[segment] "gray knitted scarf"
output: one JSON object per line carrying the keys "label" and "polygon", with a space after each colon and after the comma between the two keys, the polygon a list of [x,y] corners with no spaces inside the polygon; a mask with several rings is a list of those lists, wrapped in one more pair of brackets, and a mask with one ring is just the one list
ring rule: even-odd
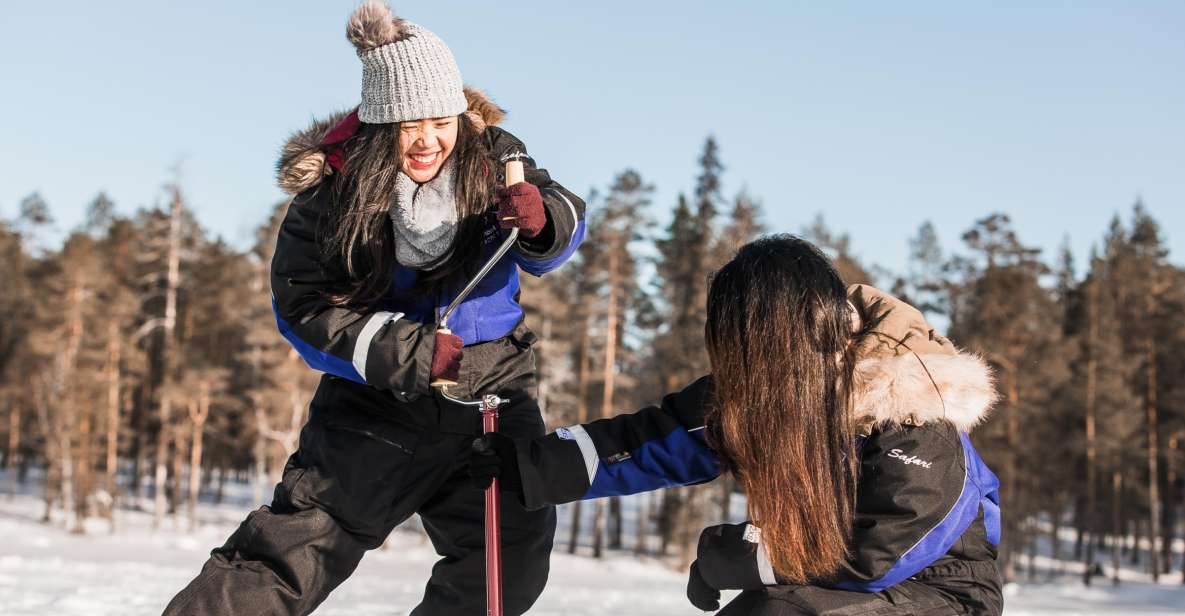
{"label": "gray knitted scarf", "polygon": [[418,184],[401,171],[397,175],[396,184],[389,211],[393,226],[395,238],[396,258],[401,265],[414,269],[421,269],[443,257],[450,248],[457,229],[457,214],[455,188],[455,156],[449,156],[435,178],[423,184]]}

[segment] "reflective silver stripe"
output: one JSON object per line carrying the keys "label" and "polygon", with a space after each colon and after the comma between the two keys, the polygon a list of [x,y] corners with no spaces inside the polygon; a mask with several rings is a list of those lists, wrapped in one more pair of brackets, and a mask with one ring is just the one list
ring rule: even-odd
{"label": "reflective silver stripe", "polygon": [[575,425],[567,428],[570,433],[579,447],[584,460],[590,487],[596,475],[599,464],[599,457],[592,439],[581,425]]}
{"label": "reflective silver stripe", "polygon": [[569,242],[569,246],[573,240],[574,241],[577,230],[579,226],[579,220],[577,210],[568,198],[559,189],[549,189],[560,197],[569,208],[572,215],[573,225],[573,229],[570,235]]}
{"label": "reflective silver stripe", "polygon": [[370,344],[377,333],[388,323],[403,317],[404,313],[378,312],[371,316],[363,327],[355,343],[352,363],[359,376],[365,381],[367,360]]}
{"label": "reflective silver stripe", "polygon": [[[760,534],[758,534],[757,549],[757,566],[760,580],[763,584],[768,586],[777,585],[777,581],[773,569],[771,561],[766,548],[766,544],[760,541]],[[755,529],[759,532],[758,528],[750,526]],[[748,535],[748,527],[745,534]]]}

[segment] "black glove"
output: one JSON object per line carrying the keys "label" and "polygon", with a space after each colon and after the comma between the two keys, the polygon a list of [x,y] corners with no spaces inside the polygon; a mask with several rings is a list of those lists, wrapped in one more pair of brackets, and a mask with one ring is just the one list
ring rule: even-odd
{"label": "black glove", "polygon": [[701,534],[697,551],[697,560],[701,574],[705,581],[714,588],[725,590],[737,589],[742,590],[759,589],[765,586],[762,581],[758,563],[758,550],[766,549],[746,536],[750,523],[722,524],[706,528]]}
{"label": "black glove", "polygon": [[719,610],[720,604],[721,592],[707,584],[700,572],[697,560],[691,564],[689,574],[686,594],[691,604],[698,609],[706,612]]}
{"label": "black glove", "polygon": [[483,435],[474,440],[470,449],[467,465],[471,482],[474,487],[480,489],[487,489],[495,477],[500,480],[499,486],[502,491],[521,493],[523,489],[514,440],[500,433],[492,432]]}

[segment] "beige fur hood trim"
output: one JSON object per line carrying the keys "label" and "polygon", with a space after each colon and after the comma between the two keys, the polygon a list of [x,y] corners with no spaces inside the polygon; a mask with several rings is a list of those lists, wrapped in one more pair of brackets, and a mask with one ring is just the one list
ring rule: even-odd
{"label": "beige fur hood trim", "polygon": [[979,356],[963,352],[953,354],[907,353],[891,357],[876,357],[863,359],[856,364],[853,390],[854,412],[860,424],[893,424],[918,425],[945,418],[963,432],[969,432],[984,419],[999,397],[991,370]]}

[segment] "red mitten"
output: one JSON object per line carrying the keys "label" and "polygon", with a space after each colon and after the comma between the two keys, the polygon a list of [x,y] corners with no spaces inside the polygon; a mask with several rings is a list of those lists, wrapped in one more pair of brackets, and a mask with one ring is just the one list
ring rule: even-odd
{"label": "red mitten", "polygon": [[444,380],[455,382],[459,381],[459,373],[463,352],[464,341],[458,336],[438,330],[435,334],[435,344],[431,369],[430,373],[431,381]]}
{"label": "red mitten", "polygon": [[534,238],[543,230],[547,222],[545,210],[541,195],[537,187],[527,182],[520,182],[508,187],[497,190],[495,203],[499,206],[498,215],[500,227],[508,229],[517,227],[525,238]]}

